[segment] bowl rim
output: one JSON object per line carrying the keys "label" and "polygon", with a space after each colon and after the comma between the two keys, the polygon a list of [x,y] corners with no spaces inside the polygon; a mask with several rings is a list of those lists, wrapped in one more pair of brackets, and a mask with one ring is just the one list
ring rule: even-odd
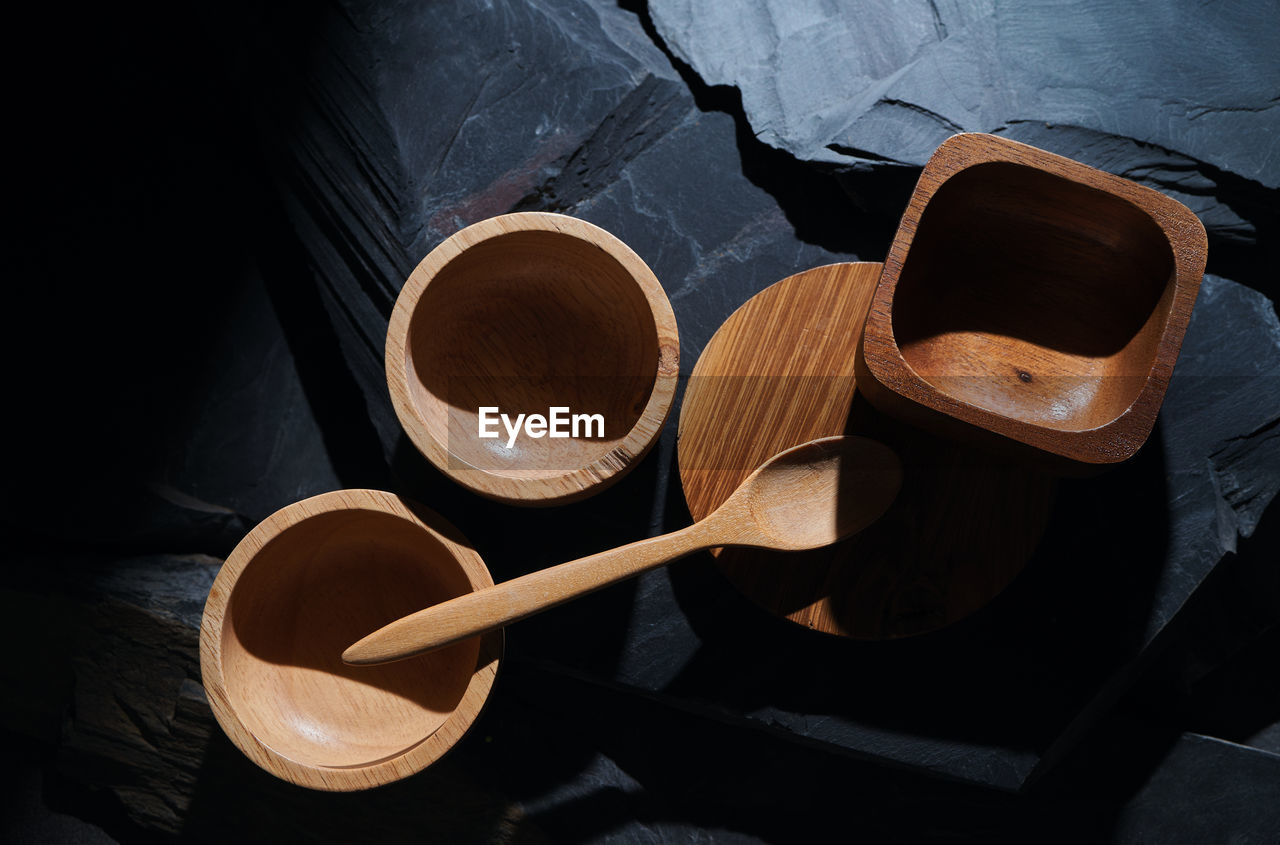
{"label": "bowl rim", "polygon": [[[881,387],[918,406],[1055,456],[1086,464],[1111,464],[1130,458],[1148,438],[1170,380],[1204,272],[1207,254],[1207,237],[1203,224],[1186,206],[1167,195],[1124,178],[1014,140],[984,133],[961,133],[944,140],[925,165],[895,235],[868,312],[858,350],[859,367],[873,378],[868,397],[878,396]],[[893,326],[894,294],[918,225],[930,200],[951,177],[977,166],[996,163],[1022,165],[1128,202],[1152,220],[1167,241],[1172,259],[1173,292],[1153,360],[1132,403],[1114,419],[1093,428],[1075,430],[1050,428],[1001,414],[942,392],[919,375],[903,357]]]}
{"label": "bowl rim", "polygon": [[[647,264],[627,245],[604,229],[574,217],[548,212],[518,212],[481,220],[457,232],[431,251],[411,273],[396,301],[388,326],[385,350],[386,377],[393,407],[403,428],[419,452],[444,474],[473,492],[510,504],[546,506],[574,502],[599,492],[624,477],[657,442],[672,406],[679,376],[679,341],[675,315],[662,285]],[[407,344],[412,316],[428,285],[448,264],[466,250],[491,239],[519,232],[558,232],[602,249],[627,272],[644,296],[654,321],[658,352],[654,381],[647,403],[620,444],[586,466],[525,478],[501,474],[468,463],[433,436],[413,399],[410,387]]]}
{"label": "bowl rim", "polygon": [[458,705],[439,728],[402,753],[363,765],[332,767],[307,764],[282,755],[256,737],[238,715],[228,695],[222,661],[222,636],[227,608],[235,586],[247,566],[269,541],[300,523],[327,512],[364,511],[387,514],[403,519],[432,534],[457,560],[474,588],[493,586],[492,578],[481,558],[452,525],[431,510],[388,492],[365,489],[349,489],[325,493],[288,505],[265,519],[246,535],[229,556],[216,577],[205,604],[200,631],[200,663],[204,689],[217,722],[234,745],[263,770],[296,785],[324,791],[355,791],[387,784],[415,774],[440,758],[460,740],[482,711],[494,683],[503,652],[504,636],[501,629],[482,635],[476,667]]}

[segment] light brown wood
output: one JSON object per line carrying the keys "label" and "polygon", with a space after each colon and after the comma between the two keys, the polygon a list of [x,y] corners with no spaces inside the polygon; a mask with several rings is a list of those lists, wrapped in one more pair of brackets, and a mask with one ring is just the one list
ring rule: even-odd
{"label": "light brown wood", "polygon": [[[633,251],[603,229],[571,217],[547,213],[518,213],[488,219],[463,229],[439,245],[416,267],[400,294],[389,323],[385,369],[394,408],[411,441],[438,469],[473,491],[511,504],[548,505],[573,501],[602,490],[625,475],[654,445],[671,407],[679,371],[679,344],[674,314],[658,279]],[[555,406],[575,414],[603,416],[604,436],[587,438],[585,426],[568,439],[521,436],[511,449],[505,432],[497,440],[478,437],[479,408],[498,407],[514,421],[517,414],[546,415]]]}
{"label": "light brown wood", "polygon": [[1152,429],[1188,323],[1206,261],[1207,241],[1203,226],[1188,208],[1157,191],[1032,147],[990,135],[963,134],[942,143],[924,169],[892,245],[866,321],[857,374],[869,399],[884,411],[947,435],[993,440],[983,431],[1083,465],[1109,464],[1128,458],[1142,445]]}
{"label": "light brown wood", "polygon": [[432,512],[385,492],[347,489],[314,497],[282,509],[255,527],[235,549],[218,574],[205,605],[200,640],[202,678],[214,714],[231,741],[264,770],[292,783],[321,790],[350,791],[388,783],[420,771],[454,745],[477,717],[493,684],[502,650],[501,631],[484,635],[431,655],[385,667],[356,670],[341,661],[341,652],[354,638],[427,604],[493,585],[479,554],[445,521]]}
{"label": "light brown wood", "polygon": [[865,435],[889,444],[904,462],[905,479],[899,497],[881,520],[856,536],[821,550],[787,555],[762,550],[731,548],[713,550],[718,566],[733,586],[766,610],[808,628],[844,637],[881,640],[926,633],[968,616],[998,594],[1026,564],[1046,525],[1054,482],[1020,465],[993,459],[985,453],[918,431],[880,414],[856,396],[854,361],[859,332],[882,265],[856,262],[815,268],[780,281],[753,297],[724,322],[702,352],[686,388],[679,426],[678,470],[691,515],[698,520],[713,512],[768,455],[813,438],[845,433]]}
{"label": "light brown wood", "polygon": [[821,548],[858,532],[878,519],[893,502],[901,483],[901,466],[893,452],[878,442],[858,437],[831,437],[810,442],[779,453],[759,468],[710,516],[684,529],[539,571],[426,608],[375,631],[345,650],[343,661],[366,666],[413,657],[511,623],[711,546],[747,547],[792,552]]}

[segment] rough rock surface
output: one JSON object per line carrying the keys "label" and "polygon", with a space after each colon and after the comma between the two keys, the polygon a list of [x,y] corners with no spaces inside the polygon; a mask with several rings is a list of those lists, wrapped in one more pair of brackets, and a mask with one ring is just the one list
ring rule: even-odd
{"label": "rough rock surface", "polygon": [[1050,791],[1038,797],[1016,796],[835,755],[766,730],[753,729],[529,661],[508,661],[494,698],[467,740],[449,757],[412,779],[375,791],[349,795],[319,793],[288,786],[258,770],[222,737],[198,682],[196,638],[200,604],[219,562],[202,556],[153,556],[145,558],[62,561],[53,570],[76,570],[76,586],[56,591],[53,584],[29,577],[0,591],[0,610],[19,615],[34,601],[66,634],[27,653],[27,665],[4,667],[23,683],[7,684],[0,696],[0,717],[9,730],[37,684],[62,714],[54,775],[43,778],[46,801],[104,826],[106,831],[42,819],[6,818],[0,833],[74,832],[82,841],[134,840],[331,842],[375,838],[380,841],[515,842],[596,841],[644,842],[821,840],[854,827],[872,838],[893,839],[914,828],[952,837],[1015,838],[1040,829],[1083,842],[1120,834],[1133,841],[1166,840],[1170,831],[1265,833],[1279,821],[1272,796],[1280,784],[1280,756],[1193,734],[1172,737],[1144,754],[1135,754],[1132,724],[1094,744],[1085,792]]}
{"label": "rough rock surface", "polygon": [[[1280,827],[1280,811],[1273,799],[1280,756],[1267,752],[1255,751],[1217,739],[1194,734],[1185,734],[1173,745],[1141,789],[1119,814],[1113,833],[1116,841],[1209,841],[1229,830],[1235,842],[1265,842],[1273,838]],[[1171,809],[1187,799],[1205,812],[1182,814]]]}
{"label": "rough rock surface", "polygon": [[[654,26],[666,47],[710,85],[736,86],[753,133],[761,140],[802,160],[837,170],[843,185],[860,204],[891,215],[901,210],[917,170],[942,140],[960,130],[990,132],[1021,140],[1164,191],[1194,209],[1208,228],[1212,244],[1210,268],[1279,295],[1272,272],[1277,255],[1274,233],[1280,226],[1280,148],[1280,30],[1262,24],[1278,14],[1271,0],[1225,6],[1191,2],[1102,3],[996,2],[967,3],[883,0],[835,3],[752,0],[728,4],[657,0],[648,5]],[[1253,256],[1252,247],[1265,249],[1268,259]]]}
{"label": "rough rock surface", "polygon": [[1280,128],[1280,104],[1275,87],[1280,76],[1280,36],[1263,22],[1275,19],[1275,5],[1265,0],[1228,7],[1189,2],[1136,2],[1119,7],[1101,2],[1054,3],[1034,0],[989,0],[977,3],[879,0],[839,3],[762,0],[715,4],[676,0],[653,0],[650,9],[656,28],[672,51],[711,84],[738,86],[750,125],[763,140],[806,160],[843,164],[876,162],[922,164],[941,141],[958,131],[997,131],[1024,122],[1076,127],[1154,145],[1272,188],[1280,187],[1280,155],[1270,140]]}

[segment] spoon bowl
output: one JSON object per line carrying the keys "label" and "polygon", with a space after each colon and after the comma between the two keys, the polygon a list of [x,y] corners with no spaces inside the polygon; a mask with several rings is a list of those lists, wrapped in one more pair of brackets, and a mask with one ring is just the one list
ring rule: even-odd
{"label": "spoon bowl", "polygon": [[[897,457],[889,448],[866,438],[834,437],[813,441],[778,454],[749,477],[721,508],[745,508],[762,538],[760,543],[733,543],[787,551],[802,551],[825,547],[861,531],[879,518],[891,505],[899,490],[901,468]],[[739,496],[745,502],[734,503]]]}

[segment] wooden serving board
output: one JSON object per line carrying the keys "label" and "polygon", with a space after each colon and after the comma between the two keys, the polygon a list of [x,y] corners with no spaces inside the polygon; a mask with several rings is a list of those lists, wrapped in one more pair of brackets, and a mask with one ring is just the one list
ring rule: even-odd
{"label": "wooden serving board", "polygon": [[872,528],[833,547],[806,553],[783,553],[744,549],[715,549],[719,567],[734,586],[766,610],[812,629],[858,639],[886,639],[923,634],[957,621],[986,604],[1025,566],[1045,528],[1055,483],[1046,475],[907,427],[880,414],[857,395],[854,370],[857,343],[882,264],[846,263],[815,268],[786,278],[753,297],[725,321],[704,350],[691,375],[679,422],[678,466],[686,500],[694,520],[706,517],[760,464],[779,451],[817,437],[848,433],[876,437],[896,449],[904,465],[904,486],[892,509]]}

